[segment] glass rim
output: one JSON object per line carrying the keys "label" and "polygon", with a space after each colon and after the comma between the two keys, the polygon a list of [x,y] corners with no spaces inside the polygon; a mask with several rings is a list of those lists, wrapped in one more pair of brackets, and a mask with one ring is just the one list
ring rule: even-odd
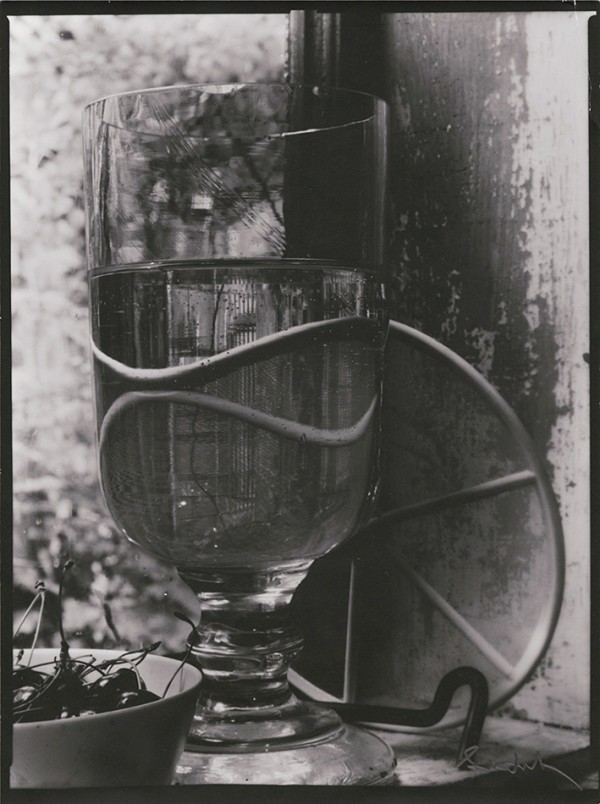
{"label": "glass rim", "polygon": [[[350,97],[370,99],[375,111],[377,107],[385,113],[389,107],[387,101],[378,95],[362,91],[337,86],[279,81],[269,82],[200,82],[196,83],[167,85],[119,92],[100,97],[86,104],[83,108],[83,115],[93,115],[105,125],[116,130],[126,131],[130,129],[106,120],[96,111],[99,106],[107,101],[130,97],[173,92],[177,90],[201,90],[216,95],[226,95],[245,88],[260,88],[277,87],[310,91],[316,95],[328,93]],[[364,117],[335,125],[300,129],[269,135],[273,138],[286,137],[316,132],[333,131],[367,123],[374,118],[375,114],[368,114]],[[158,136],[156,132],[136,130],[136,134],[150,137]]]}

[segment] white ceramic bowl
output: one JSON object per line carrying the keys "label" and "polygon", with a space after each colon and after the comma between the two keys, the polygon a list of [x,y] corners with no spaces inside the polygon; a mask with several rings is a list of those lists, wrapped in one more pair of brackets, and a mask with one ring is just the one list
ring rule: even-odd
{"label": "white ceramic bowl", "polygon": [[[172,683],[164,699],[123,710],[58,720],[15,724],[13,728],[13,750],[10,779],[12,787],[45,788],[162,785],[171,785],[178,760],[183,750],[193,716],[201,679],[201,672],[187,663]],[[150,654],[137,667],[149,691],[161,695],[179,665],[176,660]],[[118,656],[123,652],[109,650],[70,650],[73,658],[93,655],[98,662]],[[53,660],[59,649],[35,649],[30,665]],[[27,664],[30,651],[26,651],[20,663]]]}

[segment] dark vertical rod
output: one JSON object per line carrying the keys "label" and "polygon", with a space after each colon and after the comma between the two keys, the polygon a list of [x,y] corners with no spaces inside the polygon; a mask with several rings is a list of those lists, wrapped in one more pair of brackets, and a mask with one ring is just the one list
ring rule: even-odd
{"label": "dark vertical rod", "polygon": [[[341,13],[324,13],[305,10],[290,11],[288,33],[287,80],[292,83],[326,86],[339,86],[382,96],[384,75],[383,20],[381,14],[364,8],[360,11],[345,11]],[[356,622],[357,600],[357,566],[352,561],[349,581],[343,689],[343,700],[349,703],[355,701],[358,675],[358,630]]]}
{"label": "dark vertical rod", "polygon": [[352,560],[350,567],[347,613],[346,640],[344,666],[343,701],[347,703],[354,703],[356,696],[358,665],[357,645],[358,630],[355,622],[356,618],[357,594],[357,570],[356,561]]}
{"label": "dark vertical rod", "polygon": [[324,86],[337,86],[371,93],[384,97],[384,80],[385,74],[384,53],[383,14],[364,8],[359,11],[346,11],[334,14],[309,11],[292,11],[289,18],[287,78],[292,83],[318,84]]}
{"label": "dark vertical rod", "polygon": [[339,81],[340,31],[340,14],[322,13],[302,10],[290,12],[288,42],[288,80],[293,83],[317,84],[323,86],[337,86]]}

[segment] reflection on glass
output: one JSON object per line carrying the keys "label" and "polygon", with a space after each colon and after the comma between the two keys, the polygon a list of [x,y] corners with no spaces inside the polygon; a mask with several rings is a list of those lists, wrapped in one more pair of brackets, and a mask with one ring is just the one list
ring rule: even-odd
{"label": "reflection on glass", "polygon": [[[354,531],[372,486],[382,328],[377,285],[355,271],[290,264],[236,264],[214,267],[191,263],[125,266],[92,278],[94,355],[100,430],[99,444],[102,487],[114,519],[131,539],[187,571],[208,566],[244,567],[317,557],[333,547],[341,535]],[[274,354],[267,351],[261,359],[240,348],[285,331]],[[220,354],[220,361],[206,360]]]}
{"label": "reflection on glass", "polygon": [[326,784],[371,783],[390,777],[392,753],[378,738],[341,723],[337,715],[316,704],[297,700],[287,684],[287,669],[303,642],[287,611],[291,596],[314,560],[351,536],[367,515],[376,486],[382,353],[387,323],[382,282],[386,139],[384,102],[360,93],[281,85],[183,86],[103,98],[85,109],[84,132],[92,333],[100,474],[104,495],[114,520],[127,537],[175,566],[200,599],[203,612],[192,649],[205,678],[190,741],[194,758],[187,770],[187,782],[273,782],[279,762],[285,761],[289,782]]}

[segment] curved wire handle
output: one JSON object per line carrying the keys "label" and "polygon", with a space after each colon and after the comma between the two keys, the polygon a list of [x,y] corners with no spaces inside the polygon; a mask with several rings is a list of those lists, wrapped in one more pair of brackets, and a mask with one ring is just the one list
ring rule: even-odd
{"label": "curved wire handle", "polygon": [[[554,572],[547,600],[525,653],[514,667],[453,609],[430,588],[408,565],[401,567],[438,606],[443,614],[456,625],[508,680],[510,687],[492,705],[497,706],[516,692],[546,651],[556,626],[561,606],[565,569],[564,545],[558,508],[545,468],[531,439],[515,413],[497,391],[474,368],[458,355],[429,336],[396,321],[390,321],[390,335],[404,341],[446,364],[463,378],[494,410],[509,434],[519,446],[525,465],[521,470],[461,490],[385,512],[366,523],[359,533],[378,539],[386,528],[425,514],[429,514],[523,487],[533,486],[538,495],[551,540],[554,563]],[[352,644],[354,640],[352,603],[354,596],[351,569],[343,700],[337,700],[331,695],[320,696],[319,689],[297,676],[300,685],[294,685],[299,693],[322,700],[346,719],[411,728],[424,728],[438,724],[448,712],[454,692],[463,685],[470,686],[471,698],[463,729],[457,760],[458,767],[469,767],[465,751],[478,743],[490,698],[489,686],[484,674],[472,667],[458,667],[443,677],[428,708],[419,710],[351,703],[357,671]]]}
{"label": "curved wire handle", "polygon": [[[487,710],[489,698],[489,688],[485,675],[475,668],[464,666],[452,670],[443,677],[437,688],[432,702],[429,707],[422,709],[411,709],[376,705],[336,702],[328,700],[326,705],[338,713],[344,720],[422,728],[434,726],[442,720],[448,711],[455,693],[461,686],[468,686],[470,690],[470,701],[456,761],[459,768],[463,766],[468,767],[466,751],[469,747],[478,746]],[[297,696],[308,698],[302,691],[290,684]]]}

